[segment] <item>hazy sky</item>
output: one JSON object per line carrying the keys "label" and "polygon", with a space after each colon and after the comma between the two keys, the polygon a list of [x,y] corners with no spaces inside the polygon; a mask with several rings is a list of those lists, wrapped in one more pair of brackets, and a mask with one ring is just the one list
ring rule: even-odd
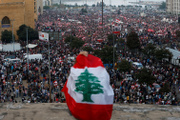
{"label": "hazy sky", "polygon": [[[102,0],[69,0],[69,1],[72,1],[72,2],[68,2],[68,1],[68,0],[62,0],[61,1],[63,2],[74,5],[76,2],[79,6],[80,5],[86,4],[86,1],[88,5],[96,4],[97,2],[101,2]],[[111,5],[109,4],[114,5],[123,5],[121,4],[126,5],[131,4],[128,2],[139,2],[139,0],[108,0],[103,0],[104,2],[106,5]],[[165,1],[167,0],[140,0],[141,1],[155,1],[160,2]],[[59,0],[55,0],[58,1],[59,1]]]}

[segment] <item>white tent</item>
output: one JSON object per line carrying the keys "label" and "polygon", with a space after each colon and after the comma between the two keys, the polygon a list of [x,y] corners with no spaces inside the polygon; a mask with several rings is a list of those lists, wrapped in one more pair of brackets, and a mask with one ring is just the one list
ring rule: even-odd
{"label": "white tent", "polygon": [[3,46],[4,45],[0,44],[0,51],[2,51]]}
{"label": "white tent", "polygon": [[25,47],[32,48],[34,48],[38,45],[33,44],[29,44]]}
{"label": "white tent", "polygon": [[80,24],[83,23],[79,21],[76,23]]}
{"label": "white tent", "polygon": [[167,47],[165,48],[171,52],[173,56],[171,62],[172,64],[176,65],[180,65],[179,58],[180,60],[180,51]]}
{"label": "white tent", "polygon": [[3,43],[2,48],[4,52],[11,51],[11,52],[21,50],[21,46],[20,43],[11,43],[7,44],[4,44]]}

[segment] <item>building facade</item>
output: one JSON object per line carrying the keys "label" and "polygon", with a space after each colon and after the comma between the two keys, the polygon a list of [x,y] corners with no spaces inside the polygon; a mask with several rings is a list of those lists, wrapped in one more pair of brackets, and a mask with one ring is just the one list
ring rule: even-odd
{"label": "building facade", "polygon": [[51,0],[43,0],[43,6],[51,6]]}
{"label": "building facade", "polygon": [[51,2],[52,6],[54,4],[59,4],[57,5],[61,4],[61,0],[51,0],[52,4]]}
{"label": "building facade", "polygon": [[15,40],[19,39],[18,38],[16,32],[22,24],[24,24],[31,27],[31,28],[35,28],[35,21],[37,21],[38,15],[37,8],[37,4],[36,0],[0,0],[0,40],[1,38],[1,32],[5,30],[8,30],[13,31],[13,32],[15,36]]}
{"label": "building facade", "polygon": [[37,10],[36,8],[37,13],[38,14],[36,15],[43,14],[43,0],[36,0],[36,6]]}
{"label": "building facade", "polygon": [[177,14],[177,15],[180,14],[180,0],[166,0],[167,11],[168,13]]}

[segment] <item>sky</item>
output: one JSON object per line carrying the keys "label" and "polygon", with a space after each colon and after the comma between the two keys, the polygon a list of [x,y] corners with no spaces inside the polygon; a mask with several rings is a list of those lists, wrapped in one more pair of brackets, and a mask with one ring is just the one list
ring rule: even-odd
{"label": "sky", "polygon": [[[128,2],[139,2],[139,0],[103,0],[106,5],[110,5],[108,4],[115,5],[126,5],[131,4]],[[62,2],[65,1],[66,3],[74,5],[76,2],[79,6],[80,5],[86,4],[86,1],[88,5],[97,4],[95,3],[103,1],[101,0],[71,0],[71,2],[69,2],[66,0],[61,0]],[[167,0],[140,0],[143,1],[155,1],[160,2],[165,1]],[[55,0],[58,1],[60,0]]]}

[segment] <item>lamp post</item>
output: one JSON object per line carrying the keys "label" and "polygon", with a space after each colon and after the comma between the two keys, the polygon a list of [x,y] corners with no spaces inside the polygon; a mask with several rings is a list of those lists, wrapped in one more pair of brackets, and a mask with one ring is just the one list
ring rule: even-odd
{"label": "lamp post", "polygon": [[103,26],[103,0],[102,1],[102,28],[104,31]]}
{"label": "lamp post", "polygon": [[50,59],[50,39],[49,37],[48,44],[48,58],[49,66],[48,64],[49,72],[49,76],[48,74],[49,78],[49,86],[50,98],[49,96],[50,100],[50,104],[52,102],[51,95],[51,77],[50,64],[51,64]]}
{"label": "lamp post", "polygon": [[14,19],[10,20],[12,21],[12,35],[13,47],[13,52],[15,52],[14,39],[14,32],[13,25],[15,20]]}
{"label": "lamp post", "polygon": [[[0,33],[1,32],[0,34],[2,38],[2,21],[0,19],[1,27]],[[2,42],[1,38],[0,39]]]}
{"label": "lamp post", "polygon": [[29,57],[28,44],[28,28],[26,28],[26,48],[27,62],[27,79],[29,83]]}
{"label": "lamp post", "polygon": [[115,52],[114,43],[114,38],[115,40],[114,36],[114,32],[113,34],[113,70],[114,68],[115,56]]}

